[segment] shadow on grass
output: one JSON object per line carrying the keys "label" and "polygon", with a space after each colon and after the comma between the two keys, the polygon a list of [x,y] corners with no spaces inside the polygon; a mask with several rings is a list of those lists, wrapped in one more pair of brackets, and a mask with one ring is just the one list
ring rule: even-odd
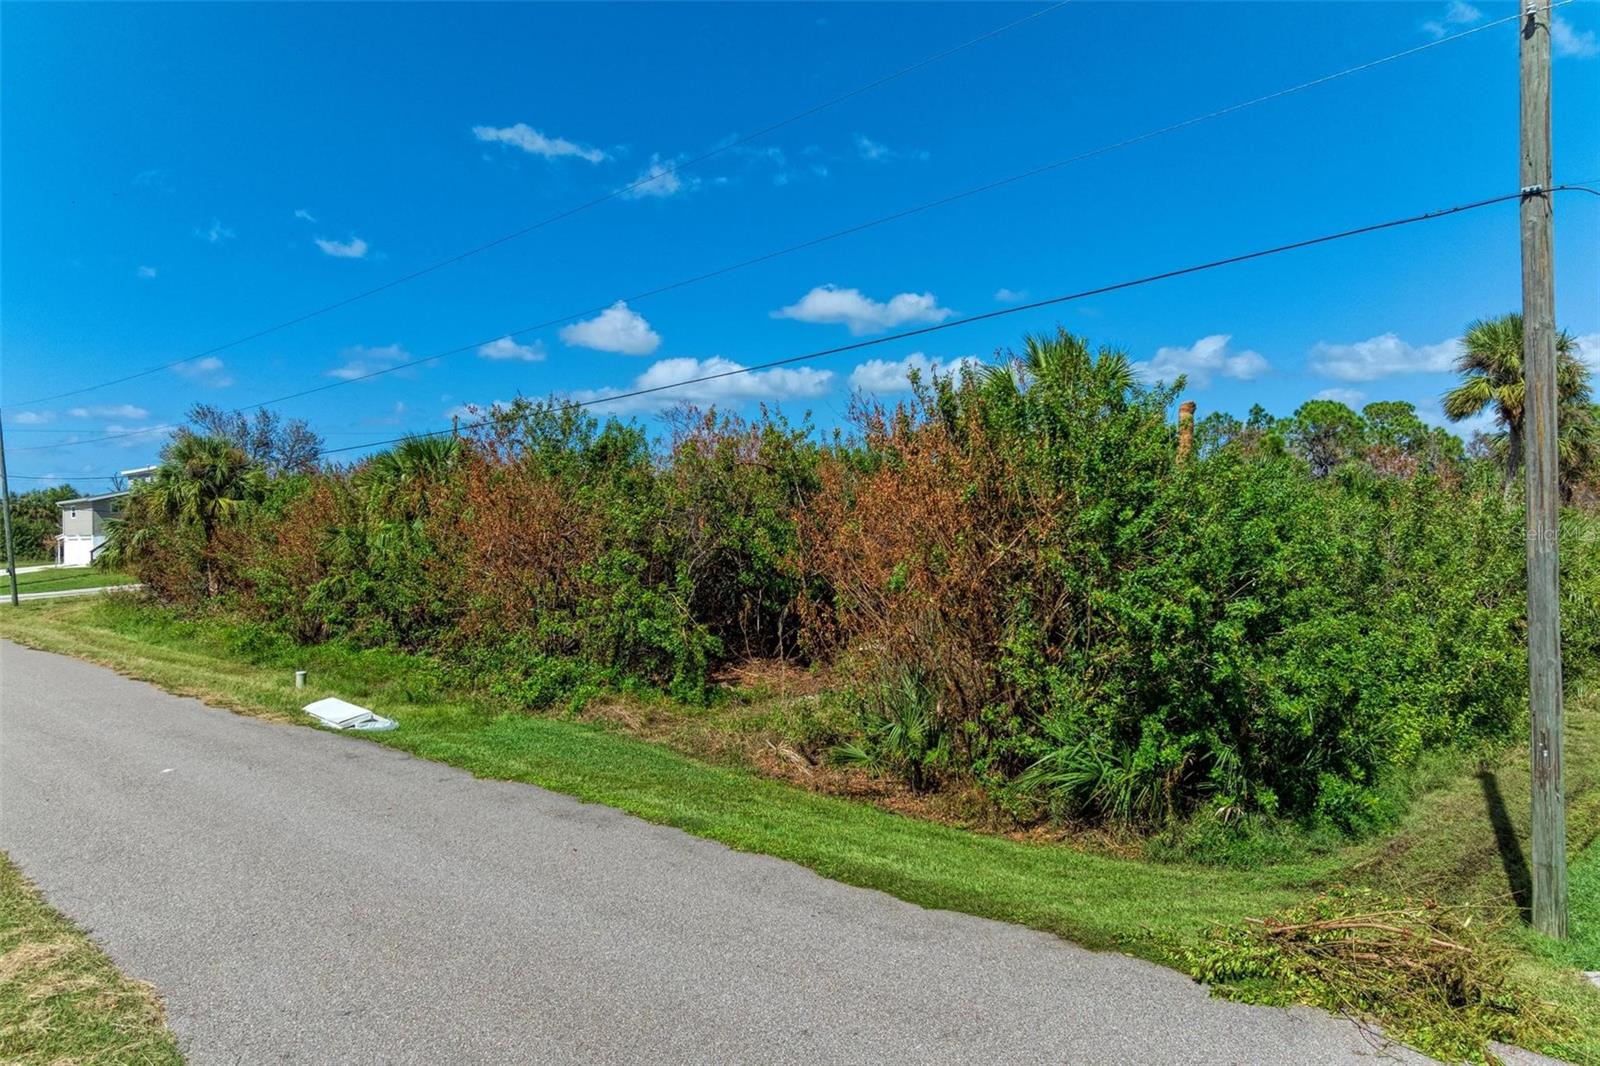
{"label": "shadow on grass", "polygon": [[1531,876],[1521,844],[1500,792],[1496,773],[1481,769],[1477,775],[1483,792],[1488,815],[1494,834],[1497,848],[1511,894],[1524,921],[1531,921]]}

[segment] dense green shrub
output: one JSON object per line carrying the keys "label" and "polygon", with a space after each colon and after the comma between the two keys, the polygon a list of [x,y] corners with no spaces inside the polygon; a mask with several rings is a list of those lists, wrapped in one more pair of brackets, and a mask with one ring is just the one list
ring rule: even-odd
{"label": "dense green shrub", "polygon": [[[525,708],[548,707],[611,686],[650,685],[690,700],[708,699],[721,666],[748,657],[806,658],[836,669],[851,735],[826,739],[835,760],[902,777],[915,790],[973,782],[1017,816],[1158,823],[1205,809],[1222,825],[1292,818],[1341,832],[1370,830],[1394,816],[1396,781],[1427,749],[1499,743],[1523,714],[1521,515],[1498,473],[1399,404],[1307,404],[1292,419],[1208,417],[1197,429],[1194,455],[1180,458],[1169,412],[1177,390],[1141,388],[1124,358],[1064,334],[1030,339],[1011,363],[920,385],[913,400],[895,409],[859,406],[853,435],[822,442],[806,423],[688,413],[658,445],[637,424],[598,420],[573,405],[519,402],[466,438],[411,440],[352,469],[262,477],[238,470],[228,444],[196,449],[221,508],[180,508],[181,465],[163,471],[166,497],[136,494],[123,554],[164,600],[224,607],[291,639],[432,651],[453,673]],[[1565,548],[1568,664],[1581,669],[1600,647],[1600,520],[1573,511]]]}
{"label": "dense green shrub", "polygon": [[1474,743],[1503,737],[1519,712],[1524,666],[1517,650],[1521,573],[1517,515],[1499,492],[1468,492],[1438,475],[1384,476],[1360,461],[1315,468],[1291,448],[1263,447],[1246,435],[1211,446],[1194,462],[1179,463],[1165,411],[1172,394],[1137,387],[1121,357],[1065,336],[1030,340],[1016,374],[992,374],[928,391],[909,409],[866,413],[864,445],[871,458],[834,454],[821,470],[822,488],[801,517],[809,560],[825,577],[834,599],[813,616],[821,653],[855,655],[873,672],[907,669],[935,684],[944,727],[957,739],[957,759],[995,794],[1035,802],[1064,816],[1156,820],[1206,804],[1223,813],[1255,810],[1313,817],[1350,829],[1368,828],[1386,817],[1376,784],[1431,744]]}
{"label": "dense green shrub", "polygon": [[20,562],[54,558],[57,538],[61,531],[60,501],[76,498],[82,495],[68,483],[58,486],[11,494],[10,501],[14,553]]}

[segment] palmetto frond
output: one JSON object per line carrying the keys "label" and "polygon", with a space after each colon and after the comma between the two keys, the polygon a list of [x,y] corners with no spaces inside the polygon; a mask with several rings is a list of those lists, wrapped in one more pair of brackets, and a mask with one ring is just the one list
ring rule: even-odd
{"label": "palmetto frond", "polygon": [[1476,416],[1496,401],[1496,390],[1488,378],[1483,376],[1472,376],[1445,394],[1442,403],[1444,414],[1453,421],[1459,421]]}
{"label": "palmetto frond", "polygon": [[[1520,466],[1526,390],[1523,353],[1523,316],[1513,313],[1496,318],[1476,320],[1465,330],[1455,368],[1465,376],[1462,382],[1442,397],[1443,412],[1454,422],[1473,417],[1492,407],[1499,425],[1505,428],[1502,449],[1508,489]],[[1589,403],[1589,369],[1576,355],[1576,343],[1568,332],[1557,334],[1556,382],[1561,428],[1558,446],[1564,477],[1588,467],[1600,453],[1600,448]]]}
{"label": "palmetto frond", "polygon": [[370,487],[382,487],[391,488],[424,478],[435,479],[447,472],[455,463],[461,452],[460,440],[450,437],[430,437],[412,436],[405,439],[395,447],[372,457],[356,474],[358,482]]}
{"label": "palmetto frond", "polygon": [[163,461],[153,481],[138,491],[140,503],[167,520],[208,530],[222,520],[234,516],[245,503],[260,497],[265,487],[265,475],[237,445],[223,438],[182,433],[170,444],[163,454]]}

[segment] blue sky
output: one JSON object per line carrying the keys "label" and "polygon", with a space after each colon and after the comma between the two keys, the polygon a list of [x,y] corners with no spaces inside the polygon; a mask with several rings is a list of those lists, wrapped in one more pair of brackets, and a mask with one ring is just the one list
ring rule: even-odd
{"label": "blue sky", "polygon": [[[86,479],[153,460],[160,431],[77,445],[80,439],[172,424],[193,401],[242,406],[467,344],[494,343],[426,366],[350,383],[280,405],[340,447],[445,425],[460,406],[555,393],[586,397],[779,358],[1516,189],[1517,40],[1510,24],[936,209],[648,299],[620,299],[1500,19],[1516,9],[1493,3],[1096,3],[1081,0],[776,131],[484,253],[319,317],[158,374],[39,405],[22,402],[187,357],[369,288],[624,186],[1046,6],[1042,4],[450,5],[14,5],[3,8],[0,188],[0,391],[12,473]],[[747,406],[764,399],[836,424],[856,387],[892,400],[905,366],[983,357],[1058,323],[1125,350],[1154,377],[1186,370],[1201,413],[1263,405],[1283,415],[1316,394],[1437,404],[1451,342],[1471,318],[1515,309],[1519,299],[1516,206],[1510,205],[685,390],[690,399]],[[1554,135],[1556,180],[1600,180],[1600,4],[1558,8]],[[1573,194],[1557,201],[1557,317],[1600,361],[1600,198]],[[594,308],[583,320],[501,340],[512,330]]]}

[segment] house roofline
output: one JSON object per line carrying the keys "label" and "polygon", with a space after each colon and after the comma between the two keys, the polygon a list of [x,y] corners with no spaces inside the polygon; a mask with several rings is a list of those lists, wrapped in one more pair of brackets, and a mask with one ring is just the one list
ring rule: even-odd
{"label": "house roofline", "polygon": [[129,495],[128,491],[123,491],[92,496],[82,497],[57,502],[58,508],[64,508],[69,506],[85,504],[123,497]]}

